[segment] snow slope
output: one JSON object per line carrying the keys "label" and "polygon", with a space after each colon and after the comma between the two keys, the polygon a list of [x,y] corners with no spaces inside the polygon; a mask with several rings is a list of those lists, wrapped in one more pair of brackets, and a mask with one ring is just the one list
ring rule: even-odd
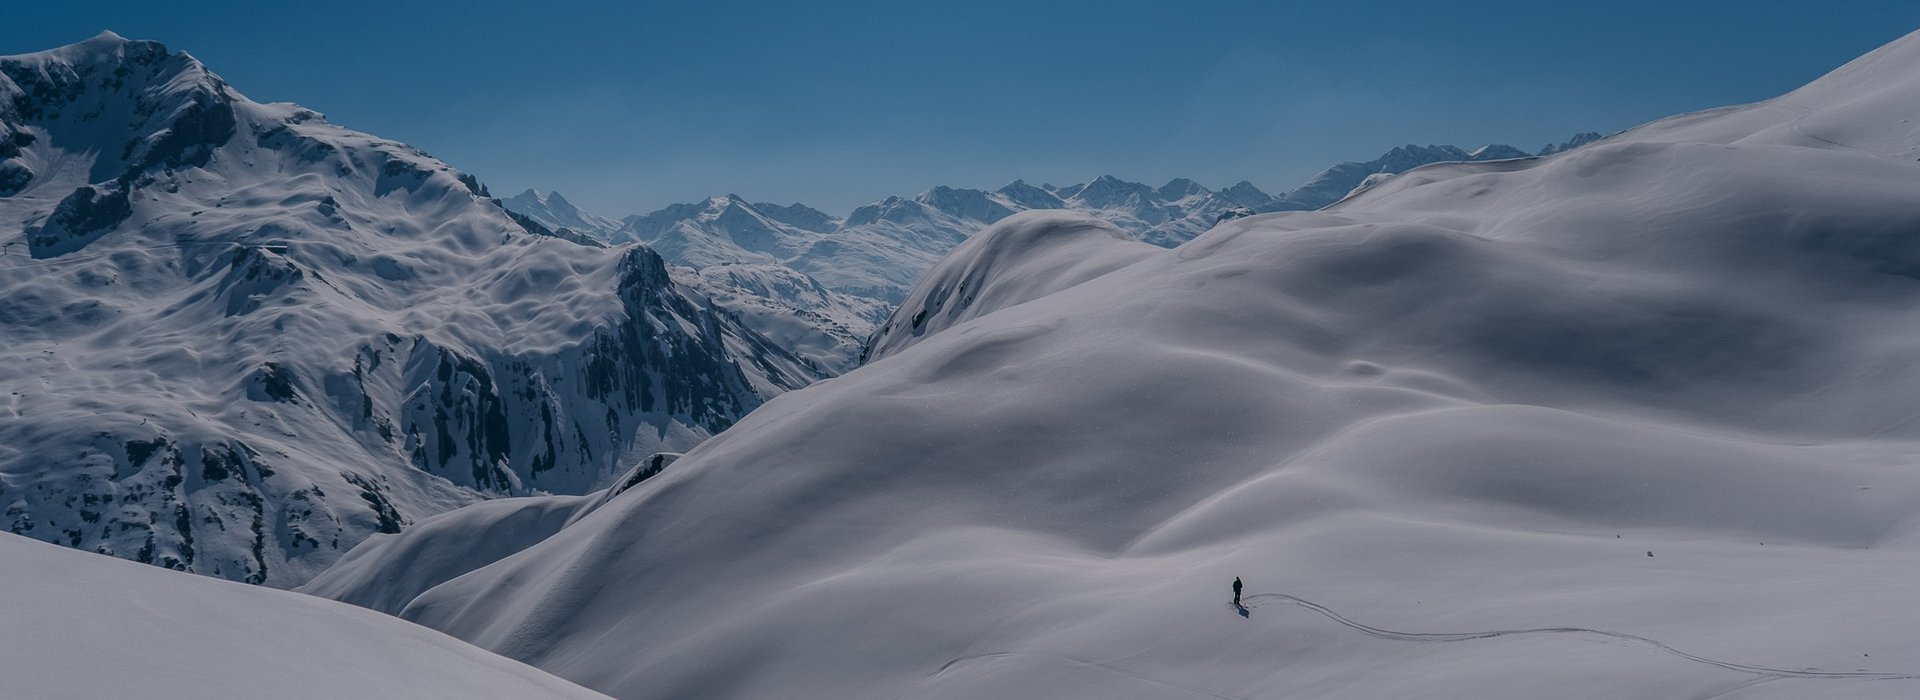
{"label": "snow slope", "polygon": [[662,258],[642,247],[583,246],[506,211],[475,180],[408,146],[340,128],[295,105],[250,102],[187,54],[109,34],[61,49],[0,59],[0,168],[11,174],[0,205],[0,528],[61,544],[237,580],[291,586],[326,566],[363,538],[490,495],[586,492],[602,487],[640,456],[690,447],[781,391],[804,385],[824,374],[671,279]]}
{"label": "snow slope", "polygon": [[597,694],[520,663],[485,652],[444,634],[359,608],[317,598],[176,573],[0,534],[0,621],[0,695],[39,700],[92,700],[100,698],[185,699],[255,697],[332,699],[343,698],[604,698]]}
{"label": "snow slope", "polygon": [[608,488],[583,496],[508,497],[485,501],[428,518],[398,534],[381,533],[369,537],[339,561],[299,588],[304,593],[334,599],[396,615],[416,596],[436,586],[537,544],[628,490],[658,475],[679,458],[680,453],[659,453],[642,460]]}
{"label": "snow slope", "polygon": [[[417,596],[403,615],[620,697],[1881,698],[1920,694],[1920,612],[1907,602],[1920,566],[1920,386],[1916,386],[1920,170],[1911,115],[1920,110],[1920,35],[1910,36],[1780,100],[1674,118],[1554,157],[1416,168],[1324,211],[1237,218],[1171,251],[1104,236],[1099,222],[1032,213],[1010,217],[942,264],[878,340],[879,357],[851,373],[776,398],[675,465],[536,545]],[[1072,280],[1046,287],[1026,271],[1092,261]],[[1226,605],[1233,576],[1249,583],[1246,609]],[[995,294],[938,293],[963,280]]]}

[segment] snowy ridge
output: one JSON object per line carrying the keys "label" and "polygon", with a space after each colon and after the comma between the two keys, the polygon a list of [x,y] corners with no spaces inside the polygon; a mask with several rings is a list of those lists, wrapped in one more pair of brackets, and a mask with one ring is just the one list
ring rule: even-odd
{"label": "snowy ridge", "polygon": [[[1553,157],[1420,166],[1323,210],[1234,218],[1172,251],[1114,238],[1098,220],[1013,216],[942,263],[894,318],[877,359],[843,376],[780,396],[661,473],[525,550],[419,594],[401,614],[604,691],[624,696],[832,698],[1110,697],[1618,697],[1883,698],[1920,689],[1920,618],[1901,592],[1920,567],[1920,494],[1916,319],[1920,173],[1909,115],[1920,109],[1920,35],[1911,35],[1783,99],[1668,119]],[[1112,262],[1048,290],[1015,259]],[[1247,608],[1226,605],[1235,575],[1248,581]],[[1048,249],[1040,229],[1076,230]],[[1006,296],[954,295],[960,284]],[[859,619],[860,634],[822,634]]]}
{"label": "snowy ridge", "polygon": [[0,533],[0,584],[8,593],[0,603],[0,618],[8,622],[0,637],[0,671],[5,671],[9,698],[142,698],[157,700],[263,696],[320,700],[360,697],[447,699],[482,697],[585,699],[606,697],[439,633],[380,614],[317,598],[155,569]]}
{"label": "snowy ridge", "polygon": [[[1182,177],[1157,188],[1104,175],[1082,184],[1060,187],[1015,181],[995,191],[939,186],[917,195],[889,197],[856,209],[844,221],[806,206],[749,203],[738,195],[719,196],[700,203],[673,205],[645,215],[627,217],[615,232],[605,231],[605,218],[575,212],[568,203],[558,211],[533,191],[504,201],[505,206],[548,225],[585,230],[602,240],[647,242],[674,264],[700,269],[730,263],[785,266],[839,293],[897,304],[932,264],[974,233],[1018,211],[1071,210],[1095,216],[1147,243],[1175,247],[1225,220],[1260,212],[1317,209],[1340,199],[1371,176],[1395,174],[1435,162],[1499,160],[1533,155],[1498,143],[1470,151],[1452,146],[1399,146],[1374,161],[1336,164],[1286,196],[1272,196],[1245,180],[1218,192]],[[846,308],[793,298],[759,298],[729,295],[722,305],[767,320],[766,307],[788,307],[801,312],[846,316]],[[1567,142],[1543,148],[1541,155],[1565,151],[1598,140],[1599,134],[1580,134]],[[791,315],[780,323],[791,326],[797,318]],[[595,223],[569,223],[589,216]],[[862,338],[873,327],[855,329]]]}
{"label": "snowy ridge", "polygon": [[897,353],[925,337],[990,313],[1067,289],[1147,257],[1155,248],[1142,244],[1115,246],[1113,241],[1132,241],[1123,230],[1077,213],[1045,210],[1020,213],[968,240],[926,275],[919,286],[870,340],[862,363]]}
{"label": "snowy ridge", "polygon": [[341,128],[298,106],[249,102],[185,53],[107,34],[63,49],[0,59],[10,194],[0,198],[0,384],[8,387],[0,425],[0,528],[65,545],[237,580],[290,586],[326,566],[363,538],[492,494],[583,493],[600,487],[646,453],[689,448],[777,393],[813,382],[823,373],[673,281],[660,257],[642,247],[588,247],[523,225],[471,178],[410,147]]}
{"label": "snowy ridge", "polygon": [[[1418,146],[1410,144],[1392,149],[1373,161],[1341,163],[1322,171],[1298,188],[1273,202],[1253,207],[1257,212],[1319,209],[1338,201],[1373,177],[1383,175],[1395,175],[1425,165],[1446,162],[1478,162],[1523,158],[1533,155],[1509,146],[1496,144],[1469,151],[1453,146]],[[1566,143],[1544,147],[1539,155],[1547,155],[1572,149],[1596,139],[1598,134],[1581,134]]]}

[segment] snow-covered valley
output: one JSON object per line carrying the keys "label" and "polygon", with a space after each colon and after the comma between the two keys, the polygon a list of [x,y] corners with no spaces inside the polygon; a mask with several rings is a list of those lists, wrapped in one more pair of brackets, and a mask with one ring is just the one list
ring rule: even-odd
{"label": "snow-covered valley", "polygon": [[[875,340],[867,366],[772,401],[661,473],[532,546],[419,594],[400,614],[620,697],[653,697],[1886,698],[1920,692],[1920,614],[1904,603],[1920,566],[1914,323],[1914,232],[1920,228],[1919,36],[1909,36],[1781,99],[1666,119],[1570,152],[1542,158],[1428,166],[1382,181],[1326,210],[1238,218],[1169,251],[1082,214],[1015,214],[962,244],[929,272]],[[1249,584],[1245,609],[1226,603],[1234,576]],[[374,584],[355,573],[330,582],[341,590]]]}
{"label": "snow-covered valley", "polygon": [[0,59],[0,524],[0,696],[16,697],[1227,698],[1894,698],[1920,695],[1920,612],[1908,604],[1920,562],[1920,33],[1907,36],[1780,98],[1666,118],[1601,139],[1589,133],[1543,149],[1411,147],[1329,169],[1287,194],[1098,178],[1083,184],[931,189],[835,214],[726,195],[619,220],[582,211],[554,193],[495,199],[479,181],[409,146],[339,127],[294,104],[251,102],[189,55],[109,33],[61,49]]}

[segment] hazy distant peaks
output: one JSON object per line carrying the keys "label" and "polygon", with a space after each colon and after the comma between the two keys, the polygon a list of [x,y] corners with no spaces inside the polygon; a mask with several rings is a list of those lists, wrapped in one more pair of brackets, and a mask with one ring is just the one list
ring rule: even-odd
{"label": "hazy distant peaks", "polygon": [[1016,180],[996,191],[1014,204],[1031,209],[1046,209],[1063,208],[1066,203],[1047,188],[1039,187],[1029,184],[1022,180]]}
{"label": "hazy distant peaks", "polygon": [[1600,140],[1605,137],[1597,132],[1582,132],[1559,144],[1546,144],[1536,155],[1544,156],[1566,151]]}
{"label": "hazy distant peaks", "polygon": [[786,206],[767,203],[756,203],[752,206],[771,219],[805,230],[817,232],[825,232],[833,230],[839,224],[839,219],[818,210],[797,202]]}
{"label": "hazy distant peaks", "polygon": [[1205,194],[1210,191],[1189,178],[1175,178],[1157,190],[1157,194],[1164,199],[1177,199],[1200,194]]}

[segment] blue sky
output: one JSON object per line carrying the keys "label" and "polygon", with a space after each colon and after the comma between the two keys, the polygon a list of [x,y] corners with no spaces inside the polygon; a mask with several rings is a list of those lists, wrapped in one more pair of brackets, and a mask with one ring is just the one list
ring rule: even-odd
{"label": "blue sky", "polygon": [[1335,161],[1369,159],[1397,143],[1507,144],[1532,149],[1583,130],[1614,131],[1668,114],[1771,97],[1920,26],[1920,3],[1907,0],[1829,2],[1699,1],[1538,2],[1373,0],[1365,2],[664,2],[147,2],[33,2],[10,8],[0,28],[0,55],[78,42],[105,28],[195,54],[254,100],[299,102],[346,126],[414,144],[483,179],[501,196],[528,187],[559,190],[587,209],[618,216],[732,191],[756,200],[803,201],[839,214],[872,199],[942,184],[991,188],[1016,178],[1065,184],[1107,173],[1156,185],[1180,175],[1217,188],[1244,179],[1279,193]]}

